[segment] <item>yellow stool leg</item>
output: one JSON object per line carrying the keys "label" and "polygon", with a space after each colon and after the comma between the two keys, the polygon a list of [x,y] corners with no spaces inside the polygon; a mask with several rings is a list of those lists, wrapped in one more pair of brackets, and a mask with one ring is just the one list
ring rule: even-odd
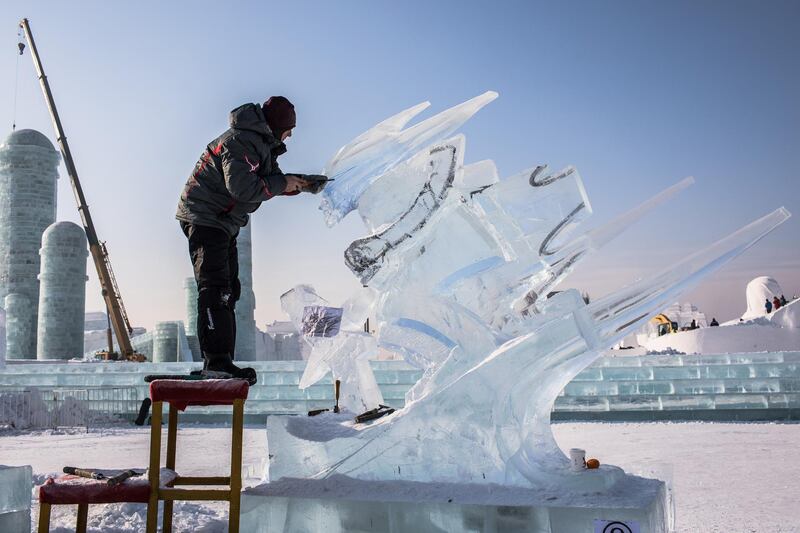
{"label": "yellow stool leg", "polygon": [[[171,403],[169,407],[168,424],[168,436],[166,462],[166,467],[174,471],[175,470],[178,411]],[[172,529],[173,509],[174,502],[171,500],[165,500],[163,510],[163,525],[162,527],[163,533],[171,533]]]}
{"label": "yellow stool leg", "polygon": [[50,529],[49,525],[50,521],[51,511],[51,504],[47,503],[40,503],[40,509],[38,527],[38,533],[49,533]]}
{"label": "yellow stool leg", "polygon": [[159,497],[160,475],[161,424],[162,422],[162,409],[163,405],[161,401],[152,403],[150,450],[150,456],[148,473],[150,486],[150,493],[148,505],[146,529],[146,533],[157,533],[157,518]]}
{"label": "yellow stool leg", "polygon": [[78,507],[77,520],[76,529],[76,533],[86,533],[87,529],[88,513],[88,504],[79,504]]}
{"label": "yellow stool leg", "polygon": [[229,518],[229,533],[239,533],[240,505],[242,482],[241,478],[242,462],[243,426],[244,400],[236,399],[233,405],[232,436],[231,468],[230,477],[230,495]]}

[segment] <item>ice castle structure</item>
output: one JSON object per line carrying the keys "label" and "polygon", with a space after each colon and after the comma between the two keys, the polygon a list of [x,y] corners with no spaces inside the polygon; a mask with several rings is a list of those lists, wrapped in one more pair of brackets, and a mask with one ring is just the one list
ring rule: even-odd
{"label": "ice castle structure", "polygon": [[[406,128],[408,122],[428,105],[420,104],[384,121],[341,148],[323,172],[337,179],[324,191],[320,209],[330,225],[356,210],[371,234],[352,243],[344,253],[344,261],[367,289],[360,291],[338,308],[322,300],[310,287],[298,287],[282,298],[284,308],[306,337],[315,339],[301,388],[338,368],[361,375],[351,383],[352,404],[376,406],[370,396],[369,366],[354,363],[379,347],[398,353],[425,373],[406,396],[406,407],[369,424],[354,424],[352,416],[320,415],[320,417],[269,417],[268,442],[271,456],[264,487],[243,500],[243,526],[263,523],[272,532],[314,527],[302,521],[313,514],[294,495],[346,498],[358,492],[357,486],[369,492],[368,500],[382,499],[372,492],[385,489],[390,494],[392,483],[410,483],[431,504],[443,485],[513,488],[574,502],[580,494],[595,494],[584,505],[603,498],[602,494],[636,498],[634,477],[606,464],[592,474],[576,473],[550,431],[550,414],[560,390],[605,351],[790,217],[784,207],[762,217],[662,271],[587,304],[573,288],[552,294],[558,285],[582,261],[651,210],[694,182],[688,177],[591,231],[583,227],[593,212],[579,173],[573,166],[554,173],[538,165],[501,180],[492,160],[464,164],[464,135],[454,135],[459,126],[498,95],[490,92]],[[470,529],[467,516],[402,518],[407,525],[394,531],[502,530],[497,516]],[[574,512],[553,515],[536,531],[591,531],[591,519]],[[347,531],[343,524],[356,515],[323,502],[314,508],[315,526]],[[377,335],[361,339],[349,325],[359,322],[367,311],[378,318]],[[643,531],[664,531],[668,511],[663,507],[644,514],[651,521]],[[308,515],[284,512],[287,504],[308,510]],[[271,494],[282,498],[258,504],[258,494]]]}
{"label": "ice castle structure", "polygon": [[36,359],[36,331],[39,297],[40,246],[42,234],[56,220],[56,198],[57,168],[60,157],[47,137],[35,130],[23,129],[11,133],[0,146],[0,302],[5,301],[8,318],[6,355],[8,359]]}
{"label": "ice castle structure", "polygon": [[37,359],[43,360],[54,359],[69,359],[82,356],[84,349],[85,307],[87,259],[88,255],[86,235],[83,228],[71,222],[63,221],[50,225],[42,236],[39,310],[37,332]]}

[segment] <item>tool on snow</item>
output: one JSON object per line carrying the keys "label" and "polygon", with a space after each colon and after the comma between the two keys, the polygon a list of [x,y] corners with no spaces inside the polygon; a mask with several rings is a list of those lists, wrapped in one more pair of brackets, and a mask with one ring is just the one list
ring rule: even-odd
{"label": "tool on snow", "polygon": [[380,418],[387,415],[394,413],[395,409],[381,404],[377,408],[369,410],[355,417],[356,423],[362,423]]}
{"label": "tool on snow", "polygon": [[340,391],[341,382],[338,378],[334,383],[335,393],[335,404],[333,410],[333,412],[338,414],[340,411],[339,405]]}
{"label": "tool on snow", "polygon": [[73,467],[66,466],[62,469],[65,474],[74,475],[81,477],[102,481],[106,481],[109,485],[114,486],[122,483],[129,478],[143,475],[143,472],[138,472],[134,470],[126,470],[114,476],[109,477],[101,472]]}
{"label": "tool on snow", "polygon": [[107,479],[105,475],[101,472],[97,472],[90,470],[82,469],[75,467],[64,466],[63,471],[66,474],[73,475],[86,478],[98,480],[103,480]]}
{"label": "tool on snow", "polygon": [[[340,412],[339,404],[340,392],[341,381],[337,379],[334,383],[335,395],[335,404],[332,410],[335,414]],[[319,409],[308,411],[308,416],[316,416],[324,412],[332,411],[328,408],[323,408]]]}

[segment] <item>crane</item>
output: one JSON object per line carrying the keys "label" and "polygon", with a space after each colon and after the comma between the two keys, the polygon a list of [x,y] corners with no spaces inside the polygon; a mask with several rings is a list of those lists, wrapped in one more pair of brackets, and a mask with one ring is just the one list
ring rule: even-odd
{"label": "crane", "polygon": [[[96,268],[108,314],[108,319],[115,333],[120,353],[114,353],[110,330],[108,335],[109,347],[108,352],[98,352],[101,357],[108,360],[121,359],[143,362],[146,358],[134,350],[129,337],[133,331],[112,269],[108,252],[105,242],[100,242],[79,179],[75,165],[47,78],[45,74],[27,18],[23,18],[19,24],[29,45],[31,54],[38,77],[57,136],[57,141],[68,173],[80,216],[87,238],[91,255]],[[25,47],[20,43],[20,55]]]}

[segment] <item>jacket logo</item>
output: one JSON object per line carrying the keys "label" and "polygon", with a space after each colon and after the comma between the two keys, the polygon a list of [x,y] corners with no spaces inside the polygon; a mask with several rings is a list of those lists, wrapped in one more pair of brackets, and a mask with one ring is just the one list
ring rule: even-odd
{"label": "jacket logo", "polygon": [[260,163],[253,164],[249,159],[246,153],[245,155],[245,159],[250,168],[249,172],[252,173],[256,172],[260,165]]}

